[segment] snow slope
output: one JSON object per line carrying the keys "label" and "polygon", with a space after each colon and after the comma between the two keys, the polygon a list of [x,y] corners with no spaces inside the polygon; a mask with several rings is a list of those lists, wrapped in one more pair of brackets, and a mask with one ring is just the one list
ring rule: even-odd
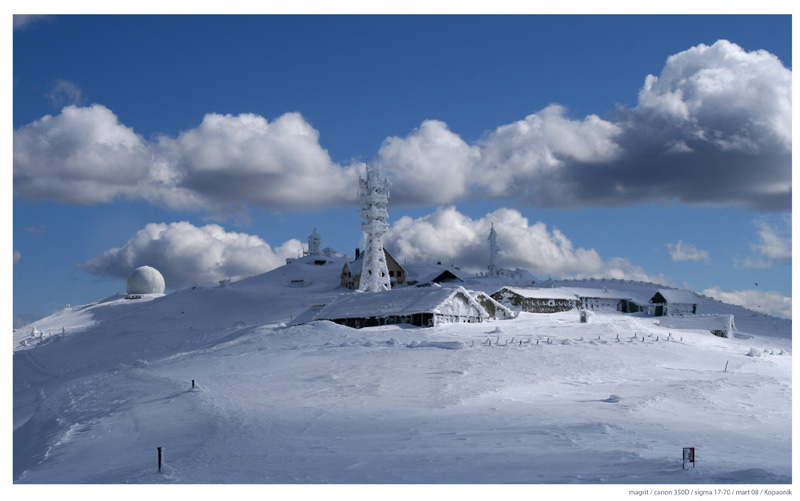
{"label": "snow slope", "polygon": [[[588,323],[580,324],[577,311],[546,315],[522,314],[513,320],[423,328],[388,326],[355,330],[328,322],[300,323],[310,310],[350,291],[336,288],[343,260],[333,259],[321,266],[305,259],[225,288],[197,288],[131,301],[117,295],[90,305],[68,309],[14,332],[14,483],[388,483],[783,484],[791,482],[791,322],[705,299],[699,312],[735,314],[736,336],[727,340],[703,331],[661,327],[655,318],[598,311]],[[696,468],[682,470],[681,448],[696,447]],[[613,289],[644,292],[651,284],[614,282]],[[491,292],[500,287],[487,277],[466,286]],[[164,470],[157,472],[156,447],[164,449]],[[292,280],[306,280],[307,287],[292,286]]]}

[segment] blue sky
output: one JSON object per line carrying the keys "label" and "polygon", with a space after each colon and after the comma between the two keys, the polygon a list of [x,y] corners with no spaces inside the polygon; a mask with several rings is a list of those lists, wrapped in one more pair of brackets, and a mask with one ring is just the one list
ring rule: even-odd
{"label": "blue sky", "polygon": [[477,272],[486,269],[488,225],[495,223],[501,248],[500,267],[525,267],[540,277],[602,277],[657,281],[702,292],[764,312],[791,316],[791,16],[80,16],[31,18],[16,17],[13,38],[13,175],[14,317],[36,316],[124,291],[126,275],[144,263],[162,270],[169,290],[267,271],[297,253],[316,226],[325,246],[350,254],[361,244],[355,181],[365,161],[378,161],[393,183],[387,248],[401,261],[448,261]]}

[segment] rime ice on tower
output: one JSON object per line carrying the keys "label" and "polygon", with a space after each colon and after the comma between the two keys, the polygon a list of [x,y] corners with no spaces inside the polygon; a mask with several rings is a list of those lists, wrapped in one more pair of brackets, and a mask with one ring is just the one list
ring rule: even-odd
{"label": "rime ice on tower", "polygon": [[497,235],[492,224],[488,240],[489,242],[489,265],[488,267],[489,275],[493,275],[493,276],[498,274],[497,261],[497,255],[499,250],[496,239]]}
{"label": "rime ice on tower", "polygon": [[360,188],[359,193],[362,204],[360,215],[366,220],[361,224],[361,228],[365,235],[366,244],[364,254],[359,290],[363,291],[376,292],[391,289],[390,279],[381,237],[388,229],[388,213],[387,209],[390,183],[387,178],[383,177],[378,167],[368,165],[366,169],[366,177],[359,179]]}
{"label": "rime ice on tower", "polygon": [[317,232],[315,227],[313,232],[308,238],[308,248],[307,255],[317,256],[321,254],[321,236]]}

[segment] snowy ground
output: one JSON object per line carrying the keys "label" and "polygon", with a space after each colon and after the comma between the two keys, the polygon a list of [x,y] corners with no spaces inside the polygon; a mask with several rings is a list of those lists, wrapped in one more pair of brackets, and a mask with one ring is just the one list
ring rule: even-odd
{"label": "snowy ground", "polygon": [[[38,323],[39,339],[24,330],[15,333],[14,380],[14,483],[61,483],[498,484],[782,484],[791,483],[791,323],[763,316],[737,317],[738,336],[727,340],[706,332],[662,328],[654,318],[608,312],[596,314],[587,325],[579,323],[577,311],[546,315],[523,314],[515,320],[445,326],[432,329],[392,326],[355,330],[324,321],[286,327],[301,311],[291,289],[277,300],[262,280],[238,288],[186,290],[140,303],[117,298],[85,308],[74,308]],[[696,447],[696,468],[682,470],[682,447]],[[164,447],[164,471],[157,472],[157,447]],[[331,292],[321,283],[311,302]],[[260,284],[263,297],[248,288]]]}

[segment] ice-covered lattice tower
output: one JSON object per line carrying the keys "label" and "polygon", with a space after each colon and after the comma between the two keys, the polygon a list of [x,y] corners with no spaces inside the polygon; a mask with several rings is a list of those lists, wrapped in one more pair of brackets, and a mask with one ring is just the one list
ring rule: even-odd
{"label": "ice-covered lattice tower", "polygon": [[497,235],[495,231],[492,223],[490,232],[488,240],[489,242],[489,263],[488,270],[490,275],[498,275],[497,260],[497,255],[499,251],[497,244]]}
{"label": "ice-covered lattice tower", "polygon": [[360,277],[359,290],[364,291],[377,292],[391,289],[390,279],[381,237],[388,229],[388,213],[387,209],[390,183],[387,178],[383,177],[378,167],[368,165],[366,169],[366,176],[359,179],[360,188],[359,193],[362,204],[359,215],[366,220],[361,224],[361,228],[365,235],[365,246],[362,269]]}

